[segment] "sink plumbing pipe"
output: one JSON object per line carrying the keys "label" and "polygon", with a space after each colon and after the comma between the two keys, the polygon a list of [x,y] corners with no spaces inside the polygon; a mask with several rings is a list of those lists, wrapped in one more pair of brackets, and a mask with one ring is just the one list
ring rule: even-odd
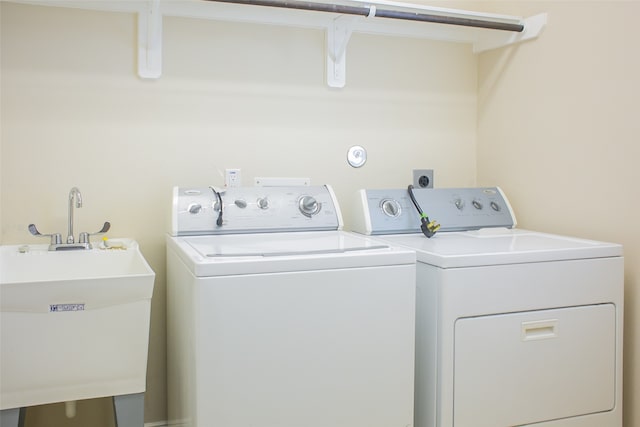
{"label": "sink plumbing pipe", "polygon": [[77,401],[73,400],[75,401],[69,401],[65,402],[65,414],[67,418],[73,418],[76,416],[77,410],[76,412]]}

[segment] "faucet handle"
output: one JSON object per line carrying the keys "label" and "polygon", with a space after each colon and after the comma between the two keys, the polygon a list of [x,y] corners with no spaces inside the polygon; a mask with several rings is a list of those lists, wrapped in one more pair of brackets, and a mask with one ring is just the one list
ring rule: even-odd
{"label": "faucet handle", "polygon": [[110,229],[110,222],[107,221],[100,230],[94,233],[82,232],[79,235],[79,243],[81,244],[90,243],[89,239],[90,237],[91,236],[100,234],[105,233]]}
{"label": "faucet handle", "polygon": [[36,224],[29,224],[28,229],[31,234],[35,236],[44,237],[50,237],[51,239],[51,245],[60,245],[62,242],[62,238],[61,233],[45,234],[40,233],[37,229],[35,225]]}
{"label": "faucet handle", "polygon": [[90,233],[89,235],[95,235],[105,233],[110,230],[110,222],[106,221],[103,225],[103,227],[98,231],[94,233]]}

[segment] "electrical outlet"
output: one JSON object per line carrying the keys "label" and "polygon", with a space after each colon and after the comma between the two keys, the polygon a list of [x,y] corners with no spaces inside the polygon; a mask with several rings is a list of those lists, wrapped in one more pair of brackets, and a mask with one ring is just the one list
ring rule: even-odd
{"label": "electrical outlet", "polygon": [[241,170],[239,169],[225,169],[225,186],[229,188],[236,187],[240,187],[241,185]]}
{"label": "electrical outlet", "polygon": [[413,183],[414,187],[419,188],[433,188],[434,176],[434,171],[431,169],[413,169]]}

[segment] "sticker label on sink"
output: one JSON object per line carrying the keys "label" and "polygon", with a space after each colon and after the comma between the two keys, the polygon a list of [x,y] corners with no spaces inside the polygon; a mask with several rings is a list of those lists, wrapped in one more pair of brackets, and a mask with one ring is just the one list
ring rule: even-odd
{"label": "sticker label on sink", "polygon": [[50,305],[49,312],[59,312],[80,311],[84,311],[85,307],[85,303],[77,304],[79,303],[75,303],[73,304],[54,304]]}

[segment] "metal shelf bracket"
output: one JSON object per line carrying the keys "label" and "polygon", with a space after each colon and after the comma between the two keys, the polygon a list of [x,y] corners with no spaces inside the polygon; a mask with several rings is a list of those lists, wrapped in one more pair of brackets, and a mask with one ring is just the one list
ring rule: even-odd
{"label": "metal shelf bracket", "polygon": [[142,8],[138,13],[138,74],[141,78],[150,79],[156,79],[160,77],[162,73],[162,14],[160,8],[160,0],[147,0]]}
{"label": "metal shelf bracket", "polygon": [[345,86],[346,80],[346,51],[347,45],[353,32],[354,23],[357,18],[349,16],[341,16],[331,21],[326,31],[326,73],[327,83],[329,87],[341,88]]}

